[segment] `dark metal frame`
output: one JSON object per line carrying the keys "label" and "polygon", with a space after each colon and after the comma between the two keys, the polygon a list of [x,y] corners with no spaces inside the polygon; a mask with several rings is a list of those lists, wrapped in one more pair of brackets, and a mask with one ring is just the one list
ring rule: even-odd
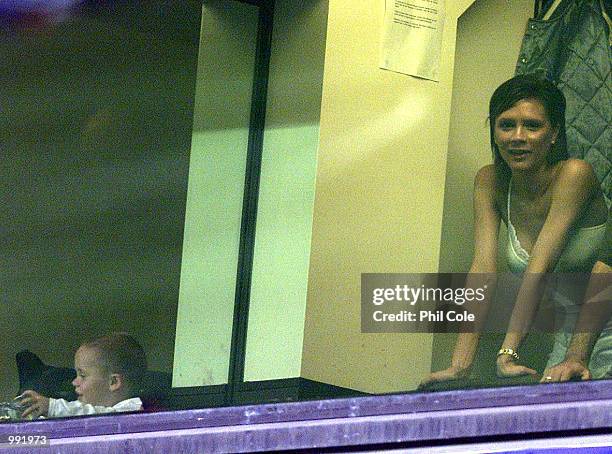
{"label": "dark metal frame", "polygon": [[244,192],[234,308],[227,392],[225,398],[227,405],[231,405],[244,382],[244,373],[252,271],[255,242],[256,224],[265,118],[274,8],[274,0],[236,0],[259,7],[257,39],[252,94]]}

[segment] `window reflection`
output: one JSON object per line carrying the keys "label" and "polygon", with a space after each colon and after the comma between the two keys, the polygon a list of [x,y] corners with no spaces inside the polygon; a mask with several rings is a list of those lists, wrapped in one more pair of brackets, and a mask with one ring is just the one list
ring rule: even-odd
{"label": "window reflection", "polygon": [[11,401],[19,389],[16,353],[35,355],[43,363],[33,362],[44,377],[61,383],[55,397],[73,397],[73,355],[82,341],[116,331],[131,333],[147,352],[149,369],[169,375],[172,369],[183,230],[199,29],[199,8],[188,2],[156,17],[152,12],[164,13],[162,4],[148,8],[125,2],[80,2],[63,10],[62,20],[33,25],[14,11],[2,11],[0,54],[5,63],[0,70],[2,114],[0,118],[1,178],[5,189],[2,196],[4,211],[2,226],[1,321],[6,338],[0,350],[2,401]]}

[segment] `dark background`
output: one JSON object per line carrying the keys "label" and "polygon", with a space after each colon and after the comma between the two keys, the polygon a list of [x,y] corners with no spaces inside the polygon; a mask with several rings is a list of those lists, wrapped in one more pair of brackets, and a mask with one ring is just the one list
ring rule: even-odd
{"label": "dark background", "polygon": [[0,349],[1,389],[7,396],[16,390],[15,352],[27,348],[38,354],[45,362],[71,366],[75,348],[84,340],[117,330],[133,333],[146,349],[151,368],[170,371],[172,366],[191,135],[201,7],[200,1],[145,1],[85,2],[72,9],[55,12],[1,10],[0,35],[0,326],[5,338]]}

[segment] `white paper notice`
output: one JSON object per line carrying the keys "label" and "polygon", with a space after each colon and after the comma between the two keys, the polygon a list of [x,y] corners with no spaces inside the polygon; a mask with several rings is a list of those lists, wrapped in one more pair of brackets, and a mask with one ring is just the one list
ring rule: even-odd
{"label": "white paper notice", "polygon": [[441,49],[445,14],[444,0],[385,0],[385,13],[380,60],[380,67],[389,70],[432,80],[439,81],[439,73]]}

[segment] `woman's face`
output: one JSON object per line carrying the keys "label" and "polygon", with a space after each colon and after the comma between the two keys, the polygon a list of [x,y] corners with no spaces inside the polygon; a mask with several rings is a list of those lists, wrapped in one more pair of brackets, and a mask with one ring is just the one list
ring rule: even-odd
{"label": "woman's face", "polygon": [[495,119],[494,132],[494,139],[502,158],[513,172],[518,171],[537,171],[548,167],[547,156],[558,134],[558,128],[553,128],[543,105],[538,99],[523,99],[514,104],[511,108],[503,112]]}

